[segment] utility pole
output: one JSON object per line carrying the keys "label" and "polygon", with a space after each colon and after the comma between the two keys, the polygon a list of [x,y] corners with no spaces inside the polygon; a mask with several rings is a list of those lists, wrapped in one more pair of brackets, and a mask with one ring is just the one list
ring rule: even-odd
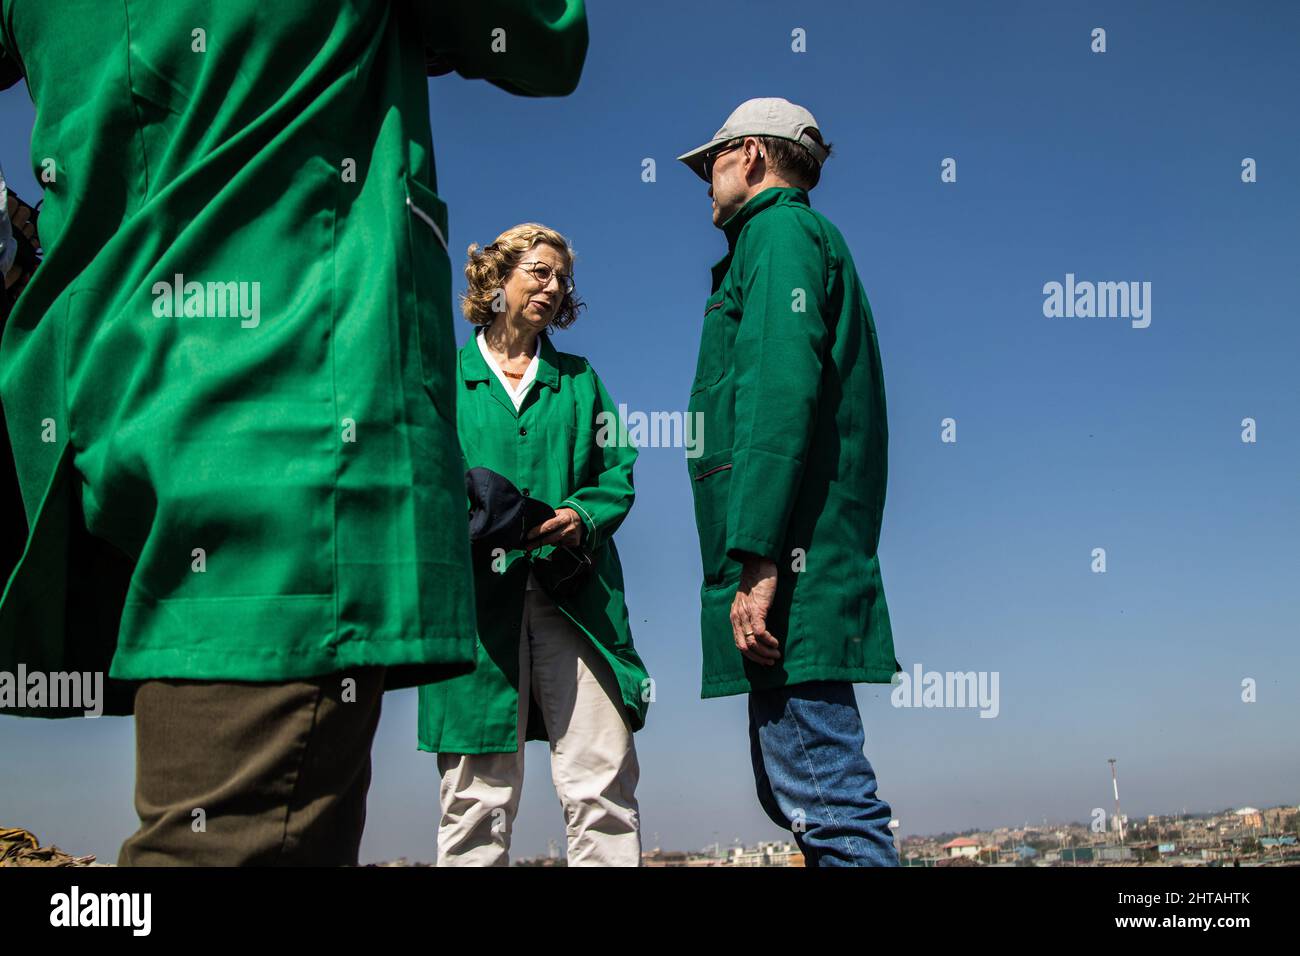
{"label": "utility pole", "polygon": [[1116,768],[1116,758],[1109,758],[1108,760],[1112,773],[1112,777],[1115,805],[1115,820],[1118,825],[1119,831],[1120,846],[1124,846],[1124,835],[1123,818],[1120,809]]}

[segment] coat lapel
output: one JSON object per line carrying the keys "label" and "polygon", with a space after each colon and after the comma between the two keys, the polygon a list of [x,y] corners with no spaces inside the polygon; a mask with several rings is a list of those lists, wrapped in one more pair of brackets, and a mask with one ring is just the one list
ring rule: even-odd
{"label": "coat lapel", "polygon": [[463,382],[469,387],[474,383],[485,382],[487,386],[477,385],[473,387],[487,387],[490,394],[516,419],[536,401],[540,388],[547,387],[554,391],[559,390],[559,364],[558,353],[551,341],[548,333],[542,332],[539,337],[540,343],[535,381],[517,411],[511,398],[506,393],[494,371],[490,368],[481,352],[478,340],[479,333],[477,329],[461,350],[461,373]]}
{"label": "coat lapel", "polygon": [[489,368],[485,359],[480,350],[478,339],[479,333],[477,329],[461,350],[461,369],[462,379],[467,388],[487,388],[490,395],[498,401],[514,419],[519,415],[513,402],[505,392],[495,373]]}

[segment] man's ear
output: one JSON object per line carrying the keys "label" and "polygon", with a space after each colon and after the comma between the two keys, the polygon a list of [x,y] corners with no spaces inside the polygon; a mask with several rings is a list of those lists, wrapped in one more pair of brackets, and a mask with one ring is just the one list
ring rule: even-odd
{"label": "man's ear", "polygon": [[757,168],[758,162],[765,159],[765,152],[761,140],[756,137],[747,137],[745,143],[746,151],[751,140],[752,140],[755,151],[752,160],[747,160],[746,175]]}

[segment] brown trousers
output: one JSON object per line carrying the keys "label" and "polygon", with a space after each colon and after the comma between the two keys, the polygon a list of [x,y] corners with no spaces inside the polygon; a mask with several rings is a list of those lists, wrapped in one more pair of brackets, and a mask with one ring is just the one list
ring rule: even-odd
{"label": "brown trousers", "polygon": [[294,682],[263,684],[242,682],[153,680],[140,684],[135,701],[137,754],[136,809],[142,825],[121,847],[120,866],[202,865],[207,866],[278,865],[325,866],[356,865],[366,813],[366,798],[371,776],[370,749],[380,714],[384,675],[383,668],[358,669]]}

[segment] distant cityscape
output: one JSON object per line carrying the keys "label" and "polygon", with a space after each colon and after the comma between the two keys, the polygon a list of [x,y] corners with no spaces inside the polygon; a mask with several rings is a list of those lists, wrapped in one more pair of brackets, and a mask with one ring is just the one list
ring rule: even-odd
{"label": "distant cityscape", "polygon": [[[1030,825],[895,839],[902,865],[930,867],[963,866],[1300,866],[1300,806],[1284,805],[1261,810],[1249,806],[1202,814],[1150,815],[1135,823],[1126,816],[1110,817],[1111,828],[1100,831],[1081,823]],[[714,844],[699,850],[665,850],[659,847],[643,852],[642,861],[645,867],[737,866],[742,867],[804,867],[804,856],[793,841],[763,841],[751,846]],[[548,855],[515,860],[513,866],[562,867],[567,863],[556,841],[551,841]],[[380,866],[432,866],[402,859],[376,864]]]}
{"label": "distant cityscape", "polygon": [[1202,814],[1150,815],[1135,823],[1126,816],[1111,817],[1111,828],[1099,831],[1080,823],[1029,825],[930,837],[907,837],[899,845],[901,863],[912,866],[1278,866],[1300,866],[1300,807],[1285,805],[1262,810],[1250,806]]}

